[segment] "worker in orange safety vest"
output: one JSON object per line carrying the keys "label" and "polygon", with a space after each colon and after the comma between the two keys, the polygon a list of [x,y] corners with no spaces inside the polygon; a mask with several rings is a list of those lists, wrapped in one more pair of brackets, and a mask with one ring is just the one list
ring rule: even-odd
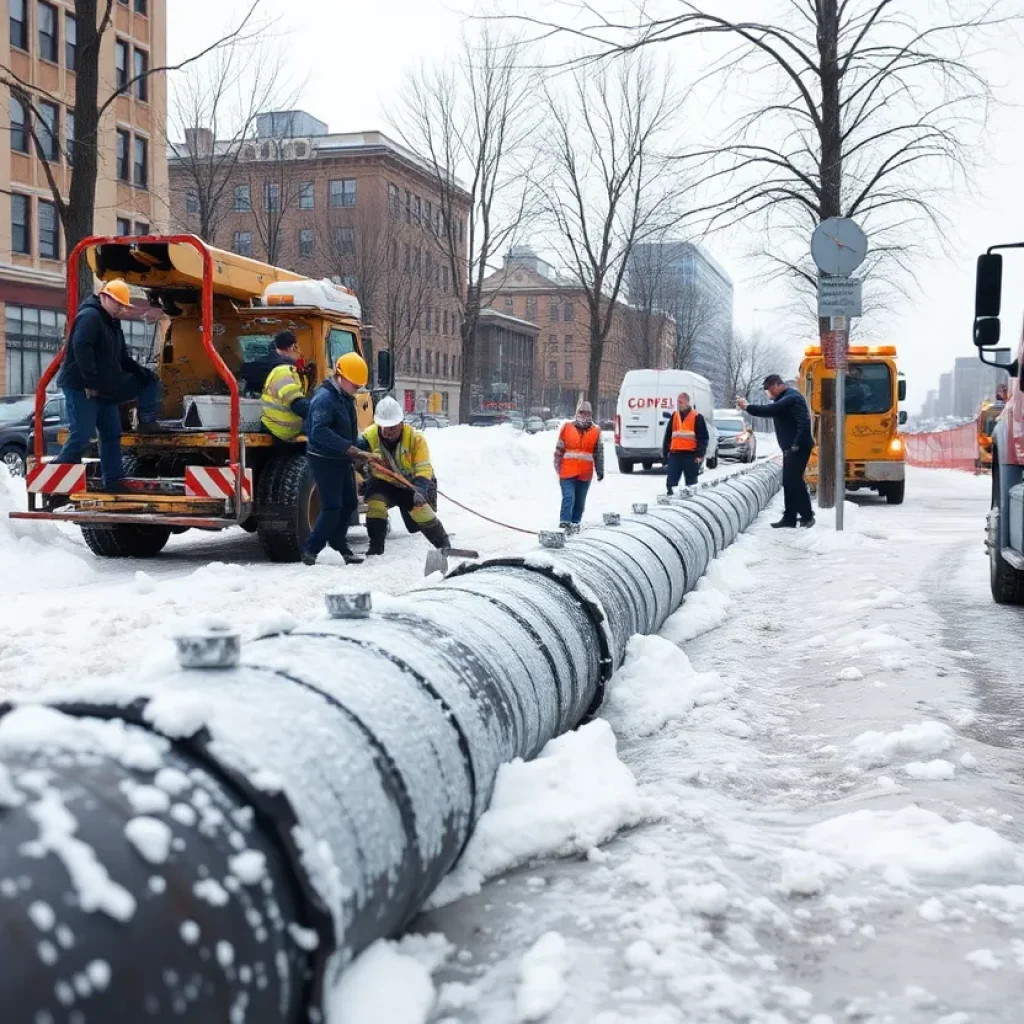
{"label": "worker in orange safety vest", "polygon": [[571,533],[578,533],[585,508],[587,495],[595,473],[599,482],[604,478],[604,452],[600,429],[593,422],[592,407],[589,402],[582,402],[579,407],[574,420],[562,426],[556,446],[554,457],[554,465],[560,479],[562,497],[559,527]]}
{"label": "worker in orange safety vest", "polygon": [[668,422],[663,441],[663,456],[667,462],[667,493],[672,495],[682,476],[687,487],[697,483],[700,464],[704,457],[709,441],[709,434],[705,418],[692,407],[689,393],[683,392],[678,395],[676,411]]}

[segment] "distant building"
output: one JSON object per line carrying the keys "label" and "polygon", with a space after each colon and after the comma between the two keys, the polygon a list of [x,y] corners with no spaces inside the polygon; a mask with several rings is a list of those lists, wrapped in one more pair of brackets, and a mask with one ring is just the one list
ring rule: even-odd
{"label": "distant building", "polygon": [[1006,380],[1006,371],[985,365],[975,356],[957,358],[954,363],[953,378],[953,416],[965,418],[972,418],[976,416],[983,401],[994,399],[998,386]]}
{"label": "distant building", "polygon": [[952,416],[954,407],[953,402],[953,375],[950,371],[940,375],[938,392],[937,417],[942,418]]}
{"label": "distant building", "polygon": [[534,405],[535,375],[535,351],[539,330],[537,325],[492,308],[482,310],[477,324],[475,369],[472,387],[472,411],[501,412],[516,410],[526,415]]}
{"label": "distant building", "polygon": [[734,289],[732,279],[703,247],[689,242],[673,241],[637,245],[631,255],[628,271],[631,302],[638,303],[638,293],[652,296],[657,307],[674,319],[677,334],[676,357],[670,365],[692,370],[708,378],[715,387],[716,401],[723,401],[725,383],[722,379],[723,343],[732,336],[733,324]]}

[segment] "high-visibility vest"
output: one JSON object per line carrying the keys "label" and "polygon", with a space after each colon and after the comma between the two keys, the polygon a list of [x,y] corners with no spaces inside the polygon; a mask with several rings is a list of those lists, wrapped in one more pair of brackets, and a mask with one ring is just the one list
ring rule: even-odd
{"label": "high-visibility vest", "polygon": [[590,481],[594,474],[594,454],[601,437],[600,429],[595,425],[582,432],[571,422],[564,425],[559,438],[565,445],[559,473],[561,479],[577,479],[581,481]]}
{"label": "high-visibility vest", "polygon": [[672,421],[672,433],[670,447],[670,452],[694,452],[697,448],[696,425],[697,413],[695,409],[691,408],[684,418],[678,410],[674,413]]}
{"label": "high-visibility vest", "polygon": [[293,441],[303,432],[303,417],[291,411],[291,403],[304,396],[305,391],[303,382],[294,363],[286,363],[274,367],[266,378],[261,396],[261,421],[268,431],[276,437],[285,441]]}
{"label": "high-visibility vest", "polygon": [[[374,423],[362,435],[368,444],[372,453],[382,457],[392,470],[396,471],[410,481],[416,478],[433,479],[433,473],[428,444],[423,434],[408,424],[403,425],[402,437],[394,448],[384,445],[380,436],[380,428]],[[376,474],[372,463],[369,471],[384,480],[388,479],[382,474]]]}

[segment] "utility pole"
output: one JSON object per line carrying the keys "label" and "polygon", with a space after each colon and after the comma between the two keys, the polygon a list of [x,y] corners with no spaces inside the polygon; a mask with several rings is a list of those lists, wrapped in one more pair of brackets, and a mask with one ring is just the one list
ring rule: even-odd
{"label": "utility pole", "polygon": [[819,270],[818,287],[818,313],[822,339],[822,354],[826,370],[835,370],[834,382],[827,377],[823,378],[821,392],[822,398],[819,425],[818,504],[821,509],[836,508],[836,529],[842,531],[846,475],[845,444],[845,379],[849,342],[849,318],[861,315],[861,280],[851,276],[864,260],[868,246],[867,237],[859,226],[849,218],[829,218],[818,225],[811,238],[811,254]]}

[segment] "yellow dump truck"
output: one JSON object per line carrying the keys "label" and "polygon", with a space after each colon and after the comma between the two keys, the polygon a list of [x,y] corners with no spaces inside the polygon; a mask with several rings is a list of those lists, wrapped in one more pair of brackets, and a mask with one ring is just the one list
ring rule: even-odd
{"label": "yellow dump truck", "polygon": [[[846,383],[846,423],[845,436],[846,490],[872,489],[884,496],[889,504],[902,504],[905,492],[905,451],[898,429],[906,419],[906,413],[899,410],[897,405],[906,398],[906,383],[897,372],[895,346],[850,346]],[[835,380],[835,371],[827,368],[819,346],[807,347],[799,369],[798,386],[810,406],[816,447],[805,474],[809,485],[816,486],[818,474],[818,441],[820,434],[823,383]]]}
{"label": "yellow dump truck", "polygon": [[[193,235],[86,238],[68,257],[68,280],[76,282],[80,259],[85,258],[98,280],[122,279],[145,292],[152,306],[162,312],[154,368],[163,385],[162,433],[124,432],[125,493],[106,494],[88,466],[75,467],[43,462],[42,410],[47,388],[63,358],[63,348],[40,381],[36,395],[35,444],[27,475],[29,509],[12,517],[57,519],[79,524],[89,549],[102,556],[152,557],[160,552],[171,535],[192,528],[215,530],[236,526],[257,532],[268,559],[295,562],[319,509],[317,492],[304,455],[305,437],[284,444],[261,430],[259,399],[242,397],[236,375],[244,363],[270,354],[276,333],[288,329],[296,334],[310,391],[329,375],[338,357],[352,351],[365,355],[361,310],[354,292],[208,246]],[[372,422],[373,398],[394,386],[390,352],[378,354],[375,389],[357,394],[360,427]],[[69,289],[68,325],[76,313],[74,289]]]}

